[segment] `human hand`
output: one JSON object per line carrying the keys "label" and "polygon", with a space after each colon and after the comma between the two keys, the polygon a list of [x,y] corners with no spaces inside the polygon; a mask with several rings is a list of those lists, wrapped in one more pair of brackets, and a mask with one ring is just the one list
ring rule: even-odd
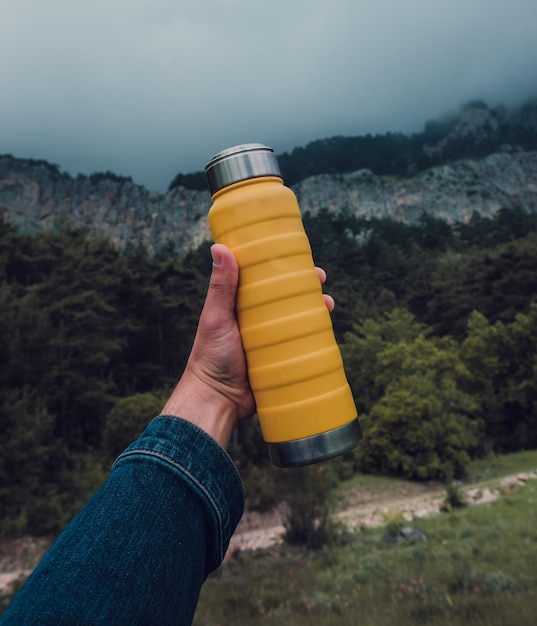
{"label": "human hand", "polygon": [[[237,261],[231,251],[223,244],[214,244],[211,249],[213,267],[205,303],[200,318],[193,346],[184,374],[163,409],[162,414],[179,416],[194,423],[207,432],[225,448],[238,421],[251,416],[255,413],[255,401],[248,381],[247,366],[235,312],[235,304],[239,273]],[[334,309],[334,301],[330,296],[324,295],[324,300],[329,312]],[[324,270],[316,268],[321,284],[325,283],[326,277]]]}

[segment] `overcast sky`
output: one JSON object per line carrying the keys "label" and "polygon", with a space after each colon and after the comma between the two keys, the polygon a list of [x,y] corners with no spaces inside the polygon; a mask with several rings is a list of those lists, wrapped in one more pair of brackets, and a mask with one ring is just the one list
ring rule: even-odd
{"label": "overcast sky", "polygon": [[537,94],[537,0],[140,0],[0,0],[0,154],[48,160],[73,175],[111,170],[153,190],[164,191],[177,173],[197,171],[219,150],[244,142],[262,142],[281,153],[319,138],[391,131],[412,132],[420,130],[425,122],[471,99],[481,98],[491,105],[515,105]]}

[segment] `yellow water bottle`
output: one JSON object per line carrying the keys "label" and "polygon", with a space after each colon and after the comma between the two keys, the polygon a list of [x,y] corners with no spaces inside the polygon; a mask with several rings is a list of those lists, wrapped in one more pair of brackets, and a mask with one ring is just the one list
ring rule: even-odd
{"label": "yellow water bottle", "polygon": [[277,160],[272,149],[260,144],[245,144],[225,150],[214,156],[205,168],[213,203],[209,213],[209,223],[214,240],[229,247],[236,257],[240,270],[237,300],[237,316],[248,366],[249,381],[254,394],[261,428],[273,464],[280,467],[294,467],[320,462],[348,451],[359,442],[361,433],[354,401],[344,370],[340,351],[335,339],[330,315],[324,303],[321,286],[314,265],[310,244],[305,232],[297,200],[293,192],[283,184]]}

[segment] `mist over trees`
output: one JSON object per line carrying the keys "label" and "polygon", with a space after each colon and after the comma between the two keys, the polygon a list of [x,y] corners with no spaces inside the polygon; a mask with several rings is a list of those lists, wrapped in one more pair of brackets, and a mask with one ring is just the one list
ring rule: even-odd
{"label": "mist over trees", "polygon": [[[365,219],[322,211],[318,216],[304,215],[316,262],[328,271],[329,291],[337,300],[333,320],[364,430],[364,440],[355,450],[329,465],[335,481],[357,472],[378,472],[416,479],[440,479],[463,476],[469,460],[483,455],[537,447],[537,216],[519,211],[501,211],[494,220],[475,216],[468,224],[451,226],[426,216],[413,227],[389,220]],[[140,247],[119,252],[110,241],[66,224],[37,235],[20,234],[6,222],[0,223],[0,420],[3,444],[0,450],[0,536],[59,531],[105,477],[116,455],[157,415],[186,363],[211,269],[207,243],[181,260],[168,248],[151,257]],[[250,505],[261,509],[272,505],[290,479],[286,472],[270,471],[258,426],[254,420],[242,426],[231,452],[243,474]]]}
{"label": "mist over trees", "polygon": [[[481,158],[501,149],[534,150],[537,146],[537,102],[531,101],[512,111],[501,106],[489,107],[484,101],[474,100],[465,104],[458,110],[437,119],[427,121],[422,131],[408,135],[397,132],[356,136],[336,136],[317,140],[277,156],[282,176],[287,185],[291,185],[311,176],[322,174],[339,174],[367,168],[378,176],[408,177],[439,164],[464,158]],[[169,185],[169,190],[181,186],[191,189],[208,190],[204,172],[185,173],[179,173]]]}

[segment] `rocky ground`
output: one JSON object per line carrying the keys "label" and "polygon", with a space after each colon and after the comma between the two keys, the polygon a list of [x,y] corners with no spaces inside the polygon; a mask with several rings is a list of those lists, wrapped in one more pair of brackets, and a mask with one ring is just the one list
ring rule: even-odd
{"label": "rocky ground", "polygon": [[[364,526],[374,527],[385,525],[388,518],[399,513],[409,522],[438,514],[445,497],[445,487],[439,483],[415,483],[398,480],[375,485],[362,485],[346,490],[337,505],[336,517],[351,531]],[[25,537],[0,543],[0,596],[6,597],[27,578],[50,544],[51,538]],[[229,551],[262,549],[281,542],[284,531],[285,508],[281,506],[267,513],[246,512],[231,541]],[[529,473],[521,473],[491,482],[461,486],[469,505],[476,505],[488,502],[517,490],[528,480],[537,479],[537,470]]]}

